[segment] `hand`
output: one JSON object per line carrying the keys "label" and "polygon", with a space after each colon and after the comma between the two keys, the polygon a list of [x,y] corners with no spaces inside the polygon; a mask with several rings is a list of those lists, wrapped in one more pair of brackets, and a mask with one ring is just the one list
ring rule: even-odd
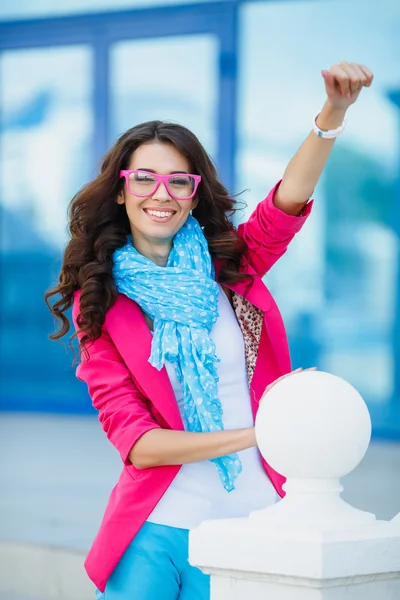
{"label": "hand", "polygon": [[316,371],[318,367],[313,367],[307,369],[299,368],[291,372],[280,377],[267,386],[262,396],[261,401],[267,393],[279,382],[284,379],[300,372],[311,371]]}
{"label": "hand", "polygon": [[338,65],[334,65],[328,70],[322,70],[321,73],[324,79],[326,91],[330,105],[335,109],[347,110],[348,107],[356,101],[361,91],[362,87],[369,87],[374,77],[372,73],[366,66],[355,63],[349,63],[342,61]]}

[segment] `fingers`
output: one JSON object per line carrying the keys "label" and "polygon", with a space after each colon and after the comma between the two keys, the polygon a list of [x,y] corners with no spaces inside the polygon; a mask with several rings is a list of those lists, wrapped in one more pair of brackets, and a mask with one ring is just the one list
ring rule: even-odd
{"label": "fingers", "polygon": [[350,90],[350,86],[349,77],[345,70],[339,65],[335,65],[329,70],[334,76],[341,93],[344,96],[348,96],[351,94]]}
{"label": "fingers", "polygon": [[335,87],[335,78],[334,74],[329,71],[323,69],[321,72],[326,82],[330,85],[334,87]]}
{"label": "fingers", "polygon": [[[342,61],[337,65],[333,65],[329,71],[329,73],[335,77],[336,83],[336,88],[337,86],[343,96],[349,97],[360,91],[363,86],[369,87],[371,85],[373,78],[372,72],[364,65],[360,65],[356,63],[347,63],[346,61]],[[326,80],[328,78],[324,76]]]}
{"label": "fingers", "polygon": [[[291,374],[287,374],[280,377],[279,378],[268,385],[265,390],[264,393],[265,394],[272,389],[273,386],[277,384],[277,383],[290,375]],[[294,372],[300,371],[300,369],[296,371]]]}
{"label": "fingers", "polygon": [[316,371],[318,367],[313,367],[305,369],[301,368],[298,368],[291,372],[283,375],[281,376],[270,384],[267,387],[264,392],[264,394],[266,393],[279,382],[284,379],[290,377],[290,376],[300,372],[311,371]]}
{"label": "fingers", "polygon": [[367,81],[364,85],[366,86],[364,87],[369,87],[372,83],[374,76],[372,72],[364,65],[359,65],[359,66],[362,71],[366,76],[367,77]]}
{"label": "fingers", "polygon": [[342,62],[340,67],[345,71],[349,78],[349,86],[351,94],[356,94],[363,86],[365,80],[366,82],[366,77],[359,67],[354,63],[349,64]]}

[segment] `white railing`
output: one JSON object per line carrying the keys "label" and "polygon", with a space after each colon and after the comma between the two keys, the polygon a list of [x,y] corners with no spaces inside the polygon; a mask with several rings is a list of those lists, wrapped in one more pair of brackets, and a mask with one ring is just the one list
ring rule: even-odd
{"label": "white railing", "polygon": [[368,410],[361,396],[349,383],[331,374],[320,372],[303,372],[285,379],[272,388],[263,399],[257,416],[256,433],[260,451],[271,466],[286,476],[285,497],[275,505],[253,513],[247,518],[205,522],[190,533],[190,562],[211,575],[211,600],[378,600],[400,600],[400,514],[391,521],[378,521],[374,515],[352,507],[341,498],[340,478],[354,470],[363,458],[370,442],[371,424]]}

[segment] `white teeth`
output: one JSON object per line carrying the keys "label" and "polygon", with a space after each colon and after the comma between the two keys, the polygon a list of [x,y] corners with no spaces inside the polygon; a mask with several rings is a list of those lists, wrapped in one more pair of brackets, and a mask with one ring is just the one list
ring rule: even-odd
{"label": "white teeth", "polygon": [[146,212],[151,215],[154,216],[161,218],[163,218],[171,216],[171,215],[175,213],[171,212],[159,211],[150,210],[147,210]]}

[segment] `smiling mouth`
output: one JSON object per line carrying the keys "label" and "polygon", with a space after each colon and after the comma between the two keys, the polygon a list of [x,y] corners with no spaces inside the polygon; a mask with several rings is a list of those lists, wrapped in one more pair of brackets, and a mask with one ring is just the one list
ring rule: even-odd
{"label": "smiling mouth", "polygon": [[143,209],[146,214],[152,219],[150,220],[161,221],[169,221],[176,213],[176,211],[170,210],[161,210],[147,209]]}
{"label": "smiling mouth", "polygon": [[144,209],[146,213],[153,215],[153,216],[164,217],[173,215],[177,211],[169,210],[163,210],[165,211],[149,209]]}

